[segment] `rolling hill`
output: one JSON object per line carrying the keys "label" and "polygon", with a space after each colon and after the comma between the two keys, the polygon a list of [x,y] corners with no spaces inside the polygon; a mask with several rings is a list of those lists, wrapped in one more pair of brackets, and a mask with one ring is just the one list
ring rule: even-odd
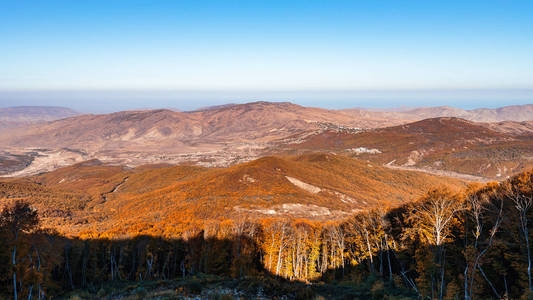
{"label": "rolling hill", "polygon": [[0,201],[11,201],[18,199],[28,200],[42,212],[44,223],[66,234],[109,234],[116,236],[138,233],[170,235],[193,223],[232,218],[260,218],[281,217],[329,220],[341,219],[357,211],[378,206],[395,206],[418,197],[431,187],[444,184],[457,188],[466,186],[463,181],[415,172],[393,170],[362,160],[331,154],[310,154],[299,156],[271,156],[225,168],[206,168],[191,166],[174,166],[154,165],[131,168],[104,165],[97,161],[90,161],[35,176],[17,179],[4,179],[0,185]]}
{"label": "rolling hill", "polygon": [[348,132],[326,131],[316,135],[310,136],[302,143],[290,145],[292,152],[334,151],[348,155],[354,156],[391,167],[404,168],[418,168],[436,172],[441,171],[456,172],[495,179],[501,179],[529,168],[533,165],[533,136],[529,128],[529,123],[517,123],[505,122],[498,124],[477,123],[457,118],[446,118],[429,119],[393,127],[374,129],[353,133]]}
{"label": "rolling hill", "polygon": [[215,148],[214,144],[222,148],[225,143],[267,142],[300,130],[313,130],[319,128],[318,123],[332,123],[359,127],[364,120],[355,119],[341,112],[317,108],[310,108],[288,103],[255,102],[246,104],[225,106],[188,112],[179,112],[162,109],[158,110],[128,111],[99,115],[84,115],[52,122],[42,126],[30,127],[1,134],[2,140],[13,146],[61,148],[68,147],[89,149],[86,151],[110,150],[127,147],[142,151],[158,145],[158,151],[167,151],[176,147],[200,149],[202,144]]}
{"label": "rolling hill", "polygon": [[456,117],[477,122],[492,122],[511,121],[520,122],[533,120],[533,104],[529,104],[525,105],[519,105],[507,106],[493,109],[481,108],[470,110],[466,110],[444,106],[432,108],[420,108],[406,111],[405,114],[415,116],[422,119],[440,117]]}
{"label": "rolling hill", "polygon": [[496,122],[509,121],[520,122],[533,120],[533,104],[528,104],[524,105],[520,105],[506,106],[492,109],[486,108],[481,108],[469,110],[446,106],[424,107],[397,110],[395,109],[370,110],[362,109],[348,109],[342,110],[350,114],[356,116],[363,116],[378,119],[387,119],[402,120],[406,122],[418,121],[424,119],[442,117],[454,117],[477,122]]}
{"label": "rolling hill", "polygon": [[[204,108],[196,111],[182,112],[162,109],[156,110],[128,111],[97,115],[81,115],[36,125],[8,129],[0,131],[0,143],[4,146],[0,155],[0,174],[12,176],[24,176],[36,174],[90,159],[98,159],[104,162],[132,166],[158,163],[181,164],[185,163],[209,167],[224,167],[248,161],[267,155],[283,153],[289,148],[318,148],[324,150],[343,150],[360,147],[377,149],[383,152],[370,158],[385,164],[395,160],[394,165],[434,167],[474,175],[495,178],[510,175],[528,165],[530,135],[533,131],[533,126],[526,121],[519,123],[511,120],[530,119],[530,105],[468,111],[446,107],[421,108],[394,112],[362,110],[331,110],[301,106],[286,102],[255,102],[244,104],[235,104]],[[487,120],[512,119],[495,123],[464,123],[451,125],[452,120],[438,123],[427,121],[417,121],[411,125],[404,125],[420,119],[437,115],[457,115],[467,118]],[[436,157],[430,160],[427,153],[457,153],[458,146],[465,147],[465,142],[472,153],[463,152],[462,156],[483,156],[474,162],[461,162],[455,158]],[[476,149],[476,145],[489,145],[503,158],[497,163],[487,167],[490,154],[486,149]],[[516,155],[516,150],[521,153],[522,160],[519,164],[503,163],[508,155]],[[427,164],[419,160],[423,156],[428,158]],[[350,141],[355,133],[358,139]]]}
{"label": "rolling hill", "polygon": [[83,115],[51,122],[37,126],[31,126],[4,131],[0,133],[0,142],[5,146],[4,150],[12,155],[26,155],[33,159],[31,166],[24,170],[25,165],[21,165],[18,172],[9,174],[13,176],[23,176],[50,170],[56,167],[95,158],[103,161],[137,166],[152,163],[195,163],[206,166],[225,166],[250,160],[262,156],[264,149],[273,142],[291,135],[304,136],[328,128],[350,128],[368,125],[369,120],[356,119],[342,112],[316,108],[310,108],[288,103],[255,102],[246,104],[224,106],[189,112],[180,112],[165,110],[128,111],[99,115]]}

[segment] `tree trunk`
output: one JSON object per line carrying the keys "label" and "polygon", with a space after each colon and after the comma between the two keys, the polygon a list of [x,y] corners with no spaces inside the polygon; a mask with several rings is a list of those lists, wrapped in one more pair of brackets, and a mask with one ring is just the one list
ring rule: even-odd
{"label": "tree trunk", "polygon": [[373,258],[371,250],[371,248],[369,240],[368,232],[365,228],[365,234],[367,247],[370,261],[371,269],[372,274],[374,271]]}
{"label": "tree trunk", "polygon": [[279,275],[281,262],[281,258],[283,247],[284,232],[282,232],[282,236],[281,236],[279,249],[277,265],[276,271],[276,275]]}
{"label": "tree trunk", "polygon": [[380,275],[382,276],[384,275],[383,264],[383,250],[382,252],[383,246],[383,242],[381,238],[380,240],[380,244],[382,245],[378,245],[379,248],[377,249],[380,249],[379,252],[380,270]]}
{"label": "tree trunk", "polygon": [[468,293],[468,271],[469,267],[467,263],[465,268],[464,275],[464,290],[465,290],[464,294],[465,300],[469,300]]}
{"label": "tree trunk", "polygon": [[440,300],[444,299],[443,298],[443,293],[445,285],[444,274],[445,276],[445,249],[440,251],[441,253],[441,283],[439,299]]}
{"label": "tree trunk", "polygon": [[505,299],[508,299],[508,290],[506,277],[504,274],[503,279],[504,277],[505,292]]}
{"label": "tree trunk", "polygon": [[484,278],[491,288],[493,292],[496,296],[497,299],[501,299],[501,298],[499,294],[495,288],[492,283],[488,278],[482,269],[480,265],[478,268],[479,268],[480,272]]}
{"label": "tree trunk", "polygon": [[389,248],[387,236],[385,234],[385,240],[387,252],[387,257],[389,273],[389,281],[391,282],[393,281],[392,274],[392,270],[390,256],[390,250]]}
{"label": "tree trunk", "polygon": [[14,296],[14,300],[17,300],[17,291],[16,268],[16,252],[17,248],[15,244],[12,253],[12,258],[13,274],[13,278]]}
{"label": "tree trunk", "polygon": [[274,247],[274,243],[275,237],[274,239],[274,234],[272,234],[272,242],[269,253],[269,271],[272,271],[272,254]]}
{"label": "tree trunk", "polygon": [[17,272],[13,271],[13,277],[14,293],[14,300],[17,300],[18,299],[17,294],[17,288],[16,273]]}
{"label": "tree trunk", "polygon": [[32,295],[33,285],[31,285],[29,289],[28,298],[28,300],[31,300],[32,299]]}
{"label": "tree trunk", "polygon": [[[527,251],[528,265],[528,270],[527,268],[528,274],[528,278],[529,290],[532,291],[533,291],[532,285],[531,270],[531,262],[530,249],[528,235],[527,220],[525,223],[524,229],[524,233],[526,244]],[[526,216],[525,216],[526,218],[528,217]]]}

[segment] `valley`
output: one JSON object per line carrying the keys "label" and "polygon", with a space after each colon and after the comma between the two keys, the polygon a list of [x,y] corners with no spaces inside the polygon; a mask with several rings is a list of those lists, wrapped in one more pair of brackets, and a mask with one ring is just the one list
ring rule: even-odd
{"label": "valley", "polygon": [[[38,274],[47,294],[66,299],[73,297],[120,299],[126,298],[171,299],[185,295],[207,300],[222,293],[228,297],[319,299],[381,299],[383,295],[411,299],[446,289],[427,285],[438,271],[441,283],[460,284],[465,262],[477,265],[465,276],[472,279],[481,273],[480,246],[463,245],[463,237],[482,240],[481,245],[490,245],[494,237],[499,245],[490,253],[491,261],[502,251],[517,254],[522,244],[515,209],[531,200],[533,160],[533,124],[525,119],[529,106],[519,107],[524,112],[509,120],[509,108],[469,111],[446,108],[423,108],[401,112],[319,109],[284,103],[258,102],[212,107],[186,113],[167,110],[123,111],[109,114],[76,116],[11,127],[1,131],[0,176],[0,238],[9,236],[10,217],[20,215],[35,227],[24,229],[18,250],[27,253],[32,261],[21,259],[21,275]],[[521,258],[513,256],[514,264],[506,267],[490,262],[482,262],[486,269],[506,268],[513,278],[525,273]],[[478,283],[479,295],[499,294],[506,287],[499,283],[493,285]],[[521,295],[525,280],[517,280],[510,285],[512,296]],[[446,270],[433,259],[444,259],[459,267]],[[42,261],[47,272],[35,271],[33,261]],[[492,270],[486,280],[496,282],[500,273]],[[503,226],[510,235],[499,234],[498,227]],[[488,119],[492,122],[480,122],[461,118]],[[450,286],[446,293],[458,296]],[[481,230],[472,233],[465,226]]]}
{"label": "valley", "polygon": [[[0,135],[4,156],[0,158],[0,175],[12,177],[33,175],[71,164],[93,159],[112,164],[134,167],[146,164],[189,164],[208,167],[225,167],[249,161],[267,155],[306,153],[321,151],[354,156],[384,165],[417,168],[426,171],[445,172],[452,177],[456,173],[490,179],[501,179],[533,166],[533,125],[523,120],[531,110],[529,106],[480,111],[476,113],[446,108],[422,108],[400,113],[356,110],[331,110],[305,107],[289,103],[254,102],[209,108],[188,112],[178,112],[167,110],[128,111],[101,115],[84,115],[49,122],[45,124],[24,126],[1,131]],[[507,120],[491,123],[481,123],[453,117],[439,117],[417,121],[426,117],[453,114],[478,120],[485,114],[493,117],[489,120]],[[513,119],[512,111],[521,111]]]}
{"label": "valley", "polygon": [[533,1],[89,1],[0,1],[0,299],[27,300],[435,300],[533,300]]}

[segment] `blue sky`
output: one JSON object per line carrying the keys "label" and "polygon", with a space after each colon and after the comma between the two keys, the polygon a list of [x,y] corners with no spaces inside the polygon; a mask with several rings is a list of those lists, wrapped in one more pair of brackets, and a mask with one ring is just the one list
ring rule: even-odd
{"label": "blue sky", "polygon": [[435,105],[444,104],[467,107],[533,103],[533,1],[203,1],[0,1],[0,106],[23,105],[66,105],[82,110],[109,110],[146,107],[174,107],[186,109],[204,105],[253,100],[284,100],[325,107],[366,106]]}

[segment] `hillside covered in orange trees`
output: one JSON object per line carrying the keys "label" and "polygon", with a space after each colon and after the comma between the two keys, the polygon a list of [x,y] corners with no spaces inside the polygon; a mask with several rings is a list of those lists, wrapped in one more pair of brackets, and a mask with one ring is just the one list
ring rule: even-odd
{"label": "hillside covered in orange trees", "polygon": [[[433,188],[414,200],[393,207],[375,206],[367,210],[354,212],[338,220],[310,220],[281,217],[257,218],[233,218],[201,220],[189,219],[182,233],[166,230],[165,211],[158,211],[163,223],[142,224],[132,225],[116,222],[114,226],[139,231],[134,235],[108,231],[100,235],[87,232],[76,237],[62,235],[49,228],[48,219],[39,217],[40,211],[27,202],[60,193],[57,186],[43,188],[40,183],[18,182],[3,182],[2,187],[17,191],[16,195],[1,194],[11,199],[27,197],[25,201],[16,201],[4,207],[0,214],[0,237],[7,242],[0,244],[0,258],[13,260],[13,264],[0,264],[0,296],[6,297],[16,291],[25,298],[35,295],[65,299],[76,298],[99,299],[197,297],[203,299],[223,295],[231,297],[286,299],[423,299],[439,293],[445,299],[457,299],[464,295],[469,299],[522,299],[531,294],[531,272],[527,266],[530,259],[529,244],[533,197],[533,172],[525,172],[499,183],[477,184],[454,190],[453,186]],[[155,179],[159,170],[169,169],[158,165],[135,170],[125,171],[128,175],[104,195],[104,204],[113,200],[114,194]],[[92,166],[77,166],[60,171],[71,172],[77,168],[83,168],[84,178],[78,177],[74,185],[99,182],[93,176],[103,169],[91,162]],[[212,178],[205,169],[173,173],[184,181]],[[155,206],[129,208],[129,214],[154,218]],[[322,156],[275,158],[288,164],[321,160]],[[153,175],[132,185],[137,176],[148,171]],[[65,192],[57,195],[65,200],[77,194]],[[50,180],[54,177],[46,175],[39,179]],[[99,208],[89,200],[94,210]]]}
{"label": "hillside covered in orange trees", "polygon": [[192,166],[149,165],[132,169],[105,165],[97,161],[90,161],[31,177],[16,179],[5,179],[0,182],[0,196],[3,201],[26,200],[39,209],[45,223],[53,226],[63,233],[76,235],[81,233],[121,235],[144,234],[180,235],[188,224],[210,220],[281,217],[302,218],[317,220],[337,220],[358,211],[381,206],[395,206],[416,198],[434,186],[447,185],[456,189],[466,186],[463,181],[415,172],[392,170],[366,161],[333,154],[310,154],[298,156],[272,156],[226,168],[211,169]]}

